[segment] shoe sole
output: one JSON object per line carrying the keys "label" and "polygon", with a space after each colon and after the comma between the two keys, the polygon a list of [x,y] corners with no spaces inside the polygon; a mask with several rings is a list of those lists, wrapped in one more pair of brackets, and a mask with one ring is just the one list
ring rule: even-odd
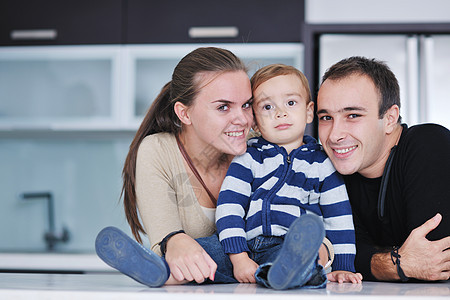
{"label": "shoe sole", "polygon": [[168,271],[165,264],[157,254],[148,250],[117,228],[113,227],[105,227],[98,235],[95,242],[95,249],[97,254],[105,263],[137,281],[150,287],[160,287],[168,280]]}
{"label": "shoe sole", "polygon": [[298,279],[299,274],[304,273],[304,278],[299,282],[299,286],[304,285],[309,278],[307,270],[312,269],[314,263],[317,257],[319,248],[324,238],[325,233],[322,220],[318,216],[312,215],[303,215],[293,222],[288,231],[285,237],[284,242],[279,254],[275,260],[268,273],[268,282],[272,288],[282,290],[288,288],[293,281]]}

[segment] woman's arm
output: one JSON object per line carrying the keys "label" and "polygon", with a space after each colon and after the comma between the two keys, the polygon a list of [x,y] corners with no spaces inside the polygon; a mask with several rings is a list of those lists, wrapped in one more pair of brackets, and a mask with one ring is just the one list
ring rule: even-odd
{"label": "woman's arm", "polygon": [[140,145],[137,158],[136,171],[136,194],[139,213],[150,241],[152,250],[162,255],[159,244],[169,233],[184,230],[187,234],[179,233],[167,240],[165,257],[174,278],[180,282],[184,280],[202,282],[207,278],[213,278],[217,266],[201,246],[190,235],[208,236],[214,232],[214,225],[207,229],[198,214],[197,199],[193,199],[190,182],[183,165],[179,160],[179,151],[176,145],[176,141],[159,135],[147,137]]}
{"label": "woman's arm", "polygon": [[214,277],[217,267],[217,265],[202,247],[194,239],[183,233],[179,233],[170,238],[167,243],[167,251],[165,257],[170,268],[172,277],[177,281],[182,282],[183,280],[192,281],[194,280],[198,283],[202,283],[207,277],[213,281],[214,281]]}
{"label": "woman's arm", "polygon": [[137,156],[136,165],[136,176],[135,189],[139,214],[151,244],[151,250],[162,256],[159,244],[169,233],[181,230],[186,230],[183,226],[180,217],[177,199],[176,182],[175,174],[177,173],[175,150],[170,147],[169,140],[158,135],[153,135],[145,138],[140,145]]}

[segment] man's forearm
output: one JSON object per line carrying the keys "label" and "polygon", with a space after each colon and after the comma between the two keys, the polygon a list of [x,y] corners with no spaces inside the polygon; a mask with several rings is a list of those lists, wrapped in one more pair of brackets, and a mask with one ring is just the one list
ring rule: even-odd
{"label": "man's forearm", "polygon": [[391,260],[391,256],[389,252],[385,253],[377,253],[372,256],[371,263],[371,271],[374,277],[379,280],[382,281],[400,280],[396,267]]}
{"label": "man's forearm", "polygon": [[[450,251],[445,249],[450,248],[450,236],[434,241],[429,241],[426,237],[428,233],[437,227],[442,219],[441,215],[437,214],[422,225],[412,231],[402,246],[398,249],[397,254],[401,263],[400,265],[402,274],[407,278],[414,278],[427,281],[446,280],[450,279]],[[385,253],[377,253],[373,255],[371,259],[371,271],[373,276],[379,280],[399,280],[400,278],[397,272],[397,265],[393,264],[390,251]],[[393,260],[397,263],[397,259]]]}

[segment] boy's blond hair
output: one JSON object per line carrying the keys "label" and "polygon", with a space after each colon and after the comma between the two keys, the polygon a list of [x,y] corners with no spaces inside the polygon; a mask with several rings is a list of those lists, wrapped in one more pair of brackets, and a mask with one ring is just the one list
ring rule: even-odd
{"label": "boy's blond hair", "polygon": [[311,102],[311,94],[308,81],[304,74],[300,71],[294,67],[282,64],[272,64],[264,67],[258,70],[251,78],[251,83],[252,93],[263,83],[272,78],[283,75],[294,75],[298,77],[301,81],[304,88],[307,94],[307,103]]}

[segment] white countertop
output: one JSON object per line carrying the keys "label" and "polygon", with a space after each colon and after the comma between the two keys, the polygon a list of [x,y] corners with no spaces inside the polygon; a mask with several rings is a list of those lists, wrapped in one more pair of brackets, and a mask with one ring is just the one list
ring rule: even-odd
{"label": "white countertop", "polygon": [[102,261],[95,253],[88,254],[74,253],[0,253],[0,270],[35,270],[48,271],[46,270],[59,271],[86,272],[110,272],[115,270]]}
{"label": "white countertop", "polygon": [[220,299],[229,300],[232,296],[233,300],[243,299],[250,300],[279,299],[281,295],[284,299],[318,300],[347,299],[355,300],[360,299],[366,299],[400,300],[398,298],[419,300],[424,299],[450,299],[450,281],[435,283],[390,283],[364,282],[360,285],[329,283],[326,289],[312,290],[298,290],[277,291],[261,287],[254,284],[226,284],[167,286],[160,288],[149,288],[136,282],[128,277],[117,272],[108,273],[68,274],[34,274],[12,273],[0,273],[0,299],[81,299],[85,300],[92,299],[150,299],[155,300],[159,299],[208,300]]}

